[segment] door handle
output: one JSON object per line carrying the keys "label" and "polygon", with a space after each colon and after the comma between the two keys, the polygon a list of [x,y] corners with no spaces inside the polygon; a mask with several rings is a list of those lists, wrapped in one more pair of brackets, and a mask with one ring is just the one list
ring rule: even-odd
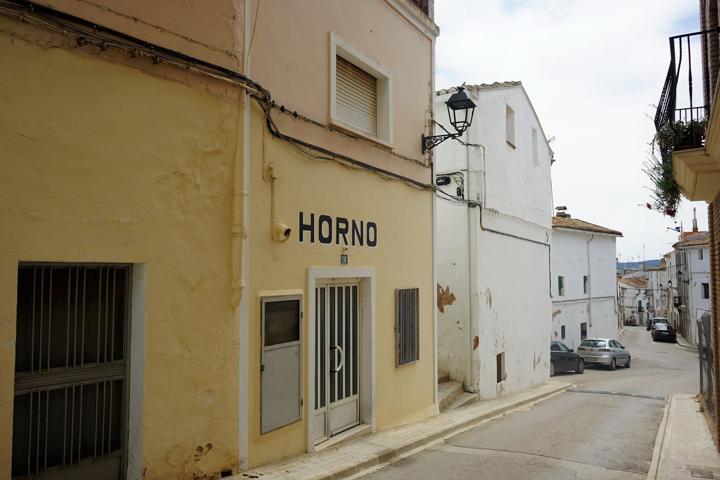
{"label": "door handle", "polygon": [[330,347],[331,350],[335,350],[339,351],[340,355],[340,360],[339,364],[337,364],[336,368],[331,371],[331,373],[337,373],[341,371],[344,366],[345,357],[344,350],[340,345],[336,345]]}

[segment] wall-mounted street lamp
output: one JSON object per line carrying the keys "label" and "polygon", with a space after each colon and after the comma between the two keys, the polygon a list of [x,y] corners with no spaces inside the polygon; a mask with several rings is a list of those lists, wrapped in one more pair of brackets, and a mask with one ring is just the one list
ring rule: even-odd
{"label": "wall-mounted street lamp", "polygon": [[449,120],[457,133],[449,133],[442,135],[428,136],[422,135],[422,152],[425,153],[439,144],[448,139],[460,137],[469,126],[471,125],[476,105],[466,94],[462,85],[456,91],[446,102]]}
{"label": "wall-mounted street lamp", "polygon": [[679,283],[685,283],[689,284],[689,281],[685,281],[683,272],[680,270],[678,270],[676,275]]}

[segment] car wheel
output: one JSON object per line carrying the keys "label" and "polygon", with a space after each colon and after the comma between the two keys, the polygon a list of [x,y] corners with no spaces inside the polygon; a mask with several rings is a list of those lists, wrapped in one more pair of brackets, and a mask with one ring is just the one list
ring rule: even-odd
{"label": "car wheel", "polygon": [[616,361],[614,357],[611,361],[610,366],[609,364],[609,369],[612,371],[616,370]]}
{"label": "car wheel", "polygon": [[555,366],[554,362],[551,362],[550,369],[550,377],[553,377],[555,374]]}
{"label": "car wheel", "polygon": [[584,361],[581,359],[580,358],[577,362],[575,372],[578,374],[583,374],[584,372]]}
{"label": "car wheel", "polygon": [[631,364],[631,358],[629,355],[625,366],[626,368],[630,368]]}

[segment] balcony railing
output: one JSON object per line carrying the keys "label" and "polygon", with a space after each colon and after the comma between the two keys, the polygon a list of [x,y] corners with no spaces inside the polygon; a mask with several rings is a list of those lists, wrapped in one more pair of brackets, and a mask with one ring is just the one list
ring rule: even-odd
{"label": "balcony railing", "polygon": [[658,133],[658,142],[661,149],[667,151],[701,147],[705,141],[706,123],[710,113],[707,101],[709,89],[708,46],[711,40],[717,41],[717,35],[720,29],[714,29],[669,37],[671,59],[654,120],[655,126]]}

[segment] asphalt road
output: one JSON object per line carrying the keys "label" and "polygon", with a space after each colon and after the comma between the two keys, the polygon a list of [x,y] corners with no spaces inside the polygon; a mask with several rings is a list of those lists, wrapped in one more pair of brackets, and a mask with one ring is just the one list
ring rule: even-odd
{"label": "asphalt road", "polygon": [[520,410],[457,435],[434,447],[387,466],[362,478],[369,480],[415,479],[419,480],[484,479],[501,480],[526,479],[644,479],[648,471],[657,430],[661,421],[667,395],[673,393],[693,393],[697,391],[698,379],[697,353],[674,344],[653,342],[644,327],[629,327],[619,339],[632,354],[632,368],[619,368],[615,372],[587,367],[584,375],[558,374],[558,379],[577,384],[575,391],[569,391],[526,409]]}

